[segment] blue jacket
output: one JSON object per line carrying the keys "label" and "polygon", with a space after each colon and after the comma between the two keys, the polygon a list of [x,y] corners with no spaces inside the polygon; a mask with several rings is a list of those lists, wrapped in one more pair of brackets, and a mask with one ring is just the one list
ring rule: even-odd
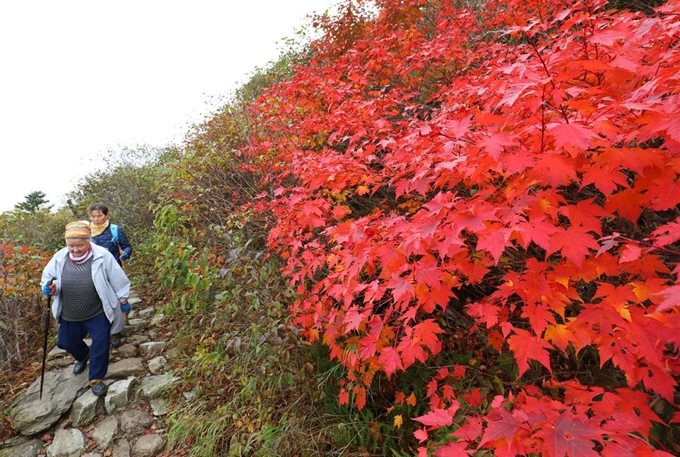
{"label": "blue jacket", "polygon": [[132,252],[132,247],[128,240],[126,235],[121,227],[119,225],[117,230],[118,236],[118,243],[113,242],[113,236],[111,232],[111,223],[109,223],[102,233],[92,238],[92,242],[108,250],[115,258],[119,265],[122,265],[120,249],[128,254],[128,257]]}

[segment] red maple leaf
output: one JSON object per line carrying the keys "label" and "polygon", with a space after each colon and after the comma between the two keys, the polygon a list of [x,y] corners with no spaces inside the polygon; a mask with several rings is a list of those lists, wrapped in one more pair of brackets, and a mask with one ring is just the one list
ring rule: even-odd
{"label": "red maple leaf", "polygon": [[531,241],[547,251],[550,249],[550,240],[552,236],[560,230],[557,226],[540,218],[533,218],[528,222],[520,222],[513,228],[519,232],[522,239],[522,246],[525,250]]}
{"label": "red maple leaf", "polygon": [[518,365],[520,377],[529,369],[528,360],[535,360],[539,362],[544,366],[552,373],[549,354],[547,350],[554,348],[551,344],[527,331],[515,328],[515,335],[508,337],[508,344],[514,355]]}
{"label": "red maple leaf", "polygon": [[593,165],[586,168],[581,184],[582,188],[590,184],[594,184],[595,187],[607,197],[620,187],[627,188],[628,184],[626,177],[618,168],[607,163],[602,165]]}
{"label": "red maple leaf", "polygon": [[434,457],[464,457],[472,455],[476,451],[472,450],[465,450],[469,446],[465,443],[457,442],[448,442],[443,445],[434,451]]}
{"label": "red maple leaf", "polygon": [[558,154],[547,154],[539,158],[530,175],[533,178],[547,183],[556,188],[562,185],[567,185],[573,180],[577,180],[577,176],[573,162],[566,157]]}
{"label": "red maple leaf", "polygon": [[498,221],[499,219],[496,214],[499,209],[485,203],[478,203],[466,206],[456,207],[456,213],[451,216],[457,230],[461,230],[464,228],[474,233],[485,229],[486,227],[484,223],[486,221]]}
{"label": "red maple leaf", "polygon": [[623,248],[620,254],[619,262],[621,263],[630,262],[636,260],[640,257],[642,253],[642,249],[638,245],[629,243],[623,246]]}
{"label": "red maple leaf", "polygon": [[427,319],[415,325],[413,332],[414,338],[420,339],[433,354],[437,354],[441,349],[441,343],[437,335],[437,334],[445,332],[433,319]]}
{"label": "red maple leaf", "polygon": [[655,311],[660,312],[680,306],[680,285],[675,285],[677,286],[670,287],[656,294],[666,297],[659,305]]}
{"label": "red maple leaf", "polygon": [[379,360],[378,360],[381,365],[389,378],[397,369],[403,370],[404,368],[399,353],[394,348],[390,347],[384,347],[380,353]]}
{"label": "red maple leaf", "polygon": [[475,441],[482,433],[483,429],[482,424],[480,419],[476,417],[468,417],[467,422],[456,430],[452,435],[466,441],[471,442]]}
{"label": "red maple leaf", "polygon": [[562,148],[566,145],[572,145],[582,149],[587,149],[590,145],[592,141],[597,135],[596,133],[584,125],[576,123],[563,124],[557,123],[552,123],[547,125],[547,129],[553,134],[557,148]]}
{"label": "red maple leaf", "polygon": [[665,165],[663,156],[657,154],[651,149],[644,149],[639,147],[625,148],[604,148],[604,152],[595,160],[600,164],[610,163],[635,172],[639,174],[643,175],[646,167],[657,167],[661,168]]}
{"label": "red maple leaf", "polygon": [[524,151],[514,152],[516,153],[510,153],[506,151],[499,159],[500,164],[510,173],[520,173],[536,164],[536,158],[530,154]]}
{"label": "red maple leaf", "polygon": [[485,230],[477,232],[478,238],[476,249],[479,250],[485,250],[491,254],[497,264],[503,252],[508,245],[511,232],[510,230],[497,224],[487,227]]}
{"label": "red maple leaf", "polygon": [[458,402],[454,400],[452,406],[446,409],[434,408],[425,415],[413,418],[413,420],[421,423],[433,429],[439,428],[443,426],[447,426],[453,424],[453,419],[460,406]]}
{"label": "red maple leaf", "polygon": [[560,250],[563,256],[571,261],[580,267],[584,260],[589,253],[589,249],[598,250],[600,246],[592,235],[588,234],[584,228],[580,227],[572,227],[568,229],[563,229],[552,236],[551,241],[551,248],[548,252],[549,255]]}
{"label": "red maple leaf", "polygon": [[478,146],[485,148],[488,154],[492,157],[497,160],[500,154],[505,147],[518,144],[511,133],[505,132],[501,132],[499,133],[495,133],[490,136],[485,138],[477,143]]}
{"label": "red maple leaf", "polygon": [[595,198],[580,201],[574,205],[567,206],[564,210],[565,215],[569,218],[572,226],[580,226],[586,231],[591,231],[601,235],[602,233],[602,224],[600,219],[608,214],[605,210],[594,202]]}
{"label": "red maple leaf", "polygon": [[658,246],[666,246],[673,243],[679,239],[680,239],[680,216],[672,222],[667,223],[652,232],[652,239],[654,240],[654,244]]}
{"label": "red maple leaf", "polygon": [[593,449],[595,444],[592,440],[597,438],[602,434],[602,430],[595,424],[591,423],[587,418],[575,415],[569,411],[565,411],[551,424],[546,424],[535,434],[544,440],[544,445],[543,450],[551,457],[598,457],[600,454]]}
{"label": "red maple leaf", "polygon": [[638,190],[632,189],[625,189],[614,194],[610,195],[605,205],[606,210],[613,213],[616,212],[620,216],[626,218],[635,224],[637,220],[642,212],[643,201],[643,197]]}
{"label": "red maple leaf", "polygon": [[492,444],[496,447],[503,447],[510,448],[515,444],[518,437],[518,433],[524,424],[523,421],[519,420],[512,414],[503,408],[499,407],[494,409],[486,416],[487,426],[479,446],[481,447],[487,444]]}
{"label": "red maple leaf", "polygon": [[651,203],[651,208],[656,211],[663,211],[675,208],[680,202],[680,182],[675,181],[675,173],[673,170],[673,179],[657,180],[649,187],[649,189],[645,195]]}
{"label": "red maple leaf", "polygon": [[402,338],[397,348],[401,356],[404,368],[406,369],[413,364],[416,360],[425,361],[428,356],[426,352],[417,340],[418,339],[413,339],[411,335],[407,334],[402,337]]}

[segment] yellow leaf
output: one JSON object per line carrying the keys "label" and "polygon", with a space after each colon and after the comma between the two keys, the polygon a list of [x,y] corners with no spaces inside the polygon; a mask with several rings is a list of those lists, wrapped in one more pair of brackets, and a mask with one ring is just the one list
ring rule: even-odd
{"label": "yellow leaf", "polygon": [[643,301],[649,298],[649,289],[645,283],[637,281],[630,282],[630,284],[636,297],[639,301]]}
{"label": "yellow leaf", "polygon": [[632,317],[629,310],[627,306],[623,306],[619,311],[620,314],[626,321],[631,322],[632,322]]}
{"label": "yellow leaf", "polygon": [[568,276],[563,277],[555,276],[554,281],[562,285],[566,288],[568,288],[569,287],[570,277]]}
{"label": "yellow leaf", "polygon": [[548,325],[545,331],[544,338],[545,340],[549,341],[554,345],[564,351],[567,347],[570,342],[574,343],[577,341],[574,336],[572,331],[564,324],[557,324],[555,325]]}
{"label": "yellow leaf", "polygon": [[396,415],[394,418],[393,425],[397,427],[399,429],[403,423],[403,419],[401,415]]}

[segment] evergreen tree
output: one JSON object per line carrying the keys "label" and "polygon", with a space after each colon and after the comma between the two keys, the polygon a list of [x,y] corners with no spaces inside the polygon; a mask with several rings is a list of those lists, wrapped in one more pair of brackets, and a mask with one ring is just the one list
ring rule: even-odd
{"label": "evergreen tree", "polygon": [[21,211],[28,213],[35,213],[41,211],[49,211],[53,205],[48,205],[49,201],[46,199],[46,194],[41,191],[35,191],[25,196],[25,201],[24,201],[15,205],[15,209]]}

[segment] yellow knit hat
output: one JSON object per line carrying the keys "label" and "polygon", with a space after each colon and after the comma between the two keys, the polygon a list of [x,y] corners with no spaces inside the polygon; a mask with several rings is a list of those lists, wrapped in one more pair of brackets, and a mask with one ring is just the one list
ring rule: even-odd
{"label": "yellow knit hat", "polygon": [[77,222],[72,222],[66,225],[65,232],[65,238],[80,238],[89,239],[91,236],[90,228],[88,223],[81,221],[75,221]]}

